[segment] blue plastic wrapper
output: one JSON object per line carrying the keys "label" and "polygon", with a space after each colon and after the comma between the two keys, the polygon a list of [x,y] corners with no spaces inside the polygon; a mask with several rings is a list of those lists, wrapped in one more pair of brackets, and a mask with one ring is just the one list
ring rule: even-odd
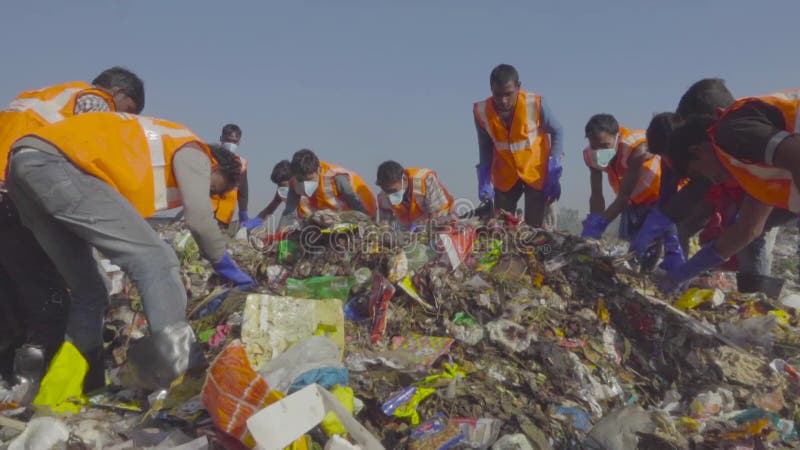
{"label": "blue plastic wrapper", "polygon": [[327,389],[331,389],[335,385],[345,386],[349,386],[349,370],[345,368],[338,368],[328,367],[326,368],[316,369],[305,372],[296,378],[292,383],[289,389],[289,393],[295,392],[311,384],[315,383]]}
{"label": "blue plastic wrapper", "polygon": [[412,398],[416,392],[417,388],[415,387],[407,387],[402,390],[397,394],[389,398],[381,407],[382,411],[388,416],[393,415],[394,411],[398,408],[409,402]]}
{"label": "blue plastic wrapper", "polygon": [[592,426],[589,415],[584,411],[578,408],[558,406],[554,408],[554,413],[557,414],[567,416],[571,418],[572,426],[579,431],[586,431]]}
{"label": "blue plastic wrapper", "polygon": [[453,448],[462,441],[464,436],[457,425],[451,424],[448,418],[441,413],[439,413],[432,418],[422,423],[412,430],[410,437],[411,441],[410,449],[445,450]]}

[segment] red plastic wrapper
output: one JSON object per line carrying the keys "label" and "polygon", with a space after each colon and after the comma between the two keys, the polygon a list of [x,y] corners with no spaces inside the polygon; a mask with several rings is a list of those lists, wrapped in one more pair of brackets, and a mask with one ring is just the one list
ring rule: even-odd
{"label": "red plastic wrapper", "polygon": [[388,305],[396,290],[393,284],[386,278],[381,275],[376,273],[373,277],[373,284],[372,293],[369,302],[369,312],[371,319],[371,342],[376,343],[382,338],[385,332],[388,310]]}

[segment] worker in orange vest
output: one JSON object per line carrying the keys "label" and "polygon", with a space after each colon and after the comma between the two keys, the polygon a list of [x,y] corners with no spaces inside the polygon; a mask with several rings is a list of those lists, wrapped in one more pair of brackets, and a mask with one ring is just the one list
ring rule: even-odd
{"label": "worker in orange vest", "polygon": [[[560,178],[562,171],[563,137],[562,127],[540,95],[522,90],[517,70],[512,65],[502,64],[494,68],[490,76],[491,97],[474,104],[473,110],[479,145],[479,163],[477,167],[479,199],[484,202],[494,200],[495,209],[515,213],[520,196],[525,195],[525,223],[540,228],[545,220],[546,211],[555,212],[554,204],[561,196]],[[555,218],[549,218],[547,223],[554,223]]]}
{"label": "worker in orange vest", "polygon": [[[253,228],[257,225],[257,221],[251,222],[248,213],[249,187],[247,173],[247,162],[243,157],[239,156],[242,163],[242,168],[243,172],[241,184],[238,188],[222,195],[215,195],[211,197],[212,205],[217,219],[221,227],[226,229],[233,219],[236,210],[238,205],[238,214],[239,224],[249,230]],[[238,125],[231,123],[225,125],[222,130],[220,138],[221,146],[235,154],[237,154],[242,135],[242,130]]]}
{"label": "worker in orange vest", "polygon": [[[298,217],[319,210],[347,211],[352,210],[361,212],[374,219],[376,214],[376,201],[374,195],[362,178],[358,174],[342,167],[319,160],[313,151],[306,149],[301,149],[294,154],[290,164],[292,176],[285,209],[281,218],[280,227],[284,228],[295,224]],[[302,200],[308,205],[301,205]]]}
{"label": "worker in orange vest", "polygon": [[91,83],[72,82],[20,93],[0,114],[0,308],[5,325],[0,326],[0,371],[4,377],[10,377],[12,361],[17,368],[13,370],[16,381],[34,376],[27,368],[46,365],[63,340],[70,297],[65,282],[33,235],[20,221],[17,209],[4,186],[8,154],[11,144],[20,137],[41,127],[80,114],[102,111],[118,111],[139,113],[144,106],[144,88],[142,80],[135,73],[120,67],[113,67],[99,74]]}
{"label": "worker in orange vest", "polygon": [[716,184],[732,180],[742,187],[746,193],[736,221],[723,231],[717,239],[706,245],[687,262],[669,273],[659,286],[667,293],[675,292],[687,282],[707,269],[720,265],[760,236],[773,209],[787,210],[796,215],[800,210],[800,138],[797,132],[800,122],[800,94],[795,92],[755,98],[747,98],[737,101],[717,119],[707,116],[697,116],[689,119],[670,136],[668,155],[679,173],[693,177],[704,176]]}
{"label": "worker in orange vest", "polygon": [[377,198],[380,220],[390,224],[398,224],[405,228],[412,230],[424,225],[429,221],[448,216],[453,202],[453,198],[441,182],[435,172],[429,169],[422,169],[416,168],[404,169],[402,165],[394,161],[386,161],[378,166],[376,184],[382,189]]}
{"label": "worker in orange vest", "polygon": [[[648,150],[645,131],[622,128],[611,114],[598,114],[590,118],[585,127],[585,133],[590,145],[583,150],[584,161],[590,170],[591,195],[590,200],[590,213],[583,222],[582,236],[600,239],[608,224],[621,214],[620,235],[622,239],[629,240],[638,230],[645,218],[648,211],[657,203],[659,196],[661,172],[660,157],[651,154]],[[603,171],[607,174],[609,183],[616,195],[615,200],[606,208],[602,186]]]}
{"label": "worker in orange vest", "polygon": [[241,175],[241,165],[237,157],[221,147],[205,145],[189,128],[159,119],[120,113],[95,113],[76,116],[36,130],[12,144],[7,181],[9,192],[19,209],[23,223],[30,229],[66,280],[73,294],[66,331],[67,339],[90,363],[90,371],[84,384],[86,390],[102,386],[104,381],[101,358],[103,321],[108,295],[92,255],[93,246],[126,272],[134,282],[140,294],[150,329],[150,335],[133,343],[128,351],[128,359],[140,386],[154,389],[167,387],[199,354],[192,331],[184,316],[187,300],[176,254],[144,220],[158,211],[183,206],[186,223],[204,256],[220,276],[243,288],[254,286],[253,280],[236,266],[226,248],[226,242],[215,223],[208,198],[209,193],[224,193],[236,187]]}

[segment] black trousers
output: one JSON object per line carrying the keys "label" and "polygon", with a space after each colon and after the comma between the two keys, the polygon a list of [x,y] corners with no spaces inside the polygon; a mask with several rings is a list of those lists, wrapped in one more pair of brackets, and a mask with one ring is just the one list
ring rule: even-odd
{"label": "black trousers", "polygon": [[543,191],[534,189],[520,180],[509,191],[505,192],[495,190],[495,199],[494,204],[496,210],[504,210],[512,213],[516,213],[517,205],[520,198],[524,195],[524,211],[525,223],[534,227],[541,228],[543,223],[546,207],[546,197]]}
{"label": "black trousers", "polygon": [[50,259],[40,246],[32,233],[21,224],[15,207],[8,194],[0,191],[0,312],[3,316],[0,320],[0,349],[5,349],[0,355],[4,365],[13,360],[13,350],[22,343],[42,346],[48,361],[59,348],[64,339],[70,297],[66,283]]}

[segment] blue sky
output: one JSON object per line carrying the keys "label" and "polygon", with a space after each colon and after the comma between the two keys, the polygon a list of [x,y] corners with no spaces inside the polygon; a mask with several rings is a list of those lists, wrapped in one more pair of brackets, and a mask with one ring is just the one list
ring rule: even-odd
{"label": "blue sky", "polygon": [[798,0],[755,1],[735,0],[659,1],[408,1],[245,1],[173,0],[167,1],[33,0],[5,2],[0,24],[4,61],[0,76],[0,98],[5,103],[20,91],[73,80],[89,80],[107,66],[124,64],[145,79],[147,102],[144,113],[187,125],[204,138],[216,140],[223,123],[236,122],[243,128],[242,154],[250,160],[251,212],[260,208],[275,193],[268,177],[273,164],[305,146],[314,149],[322,159],[346,166],[373,182],[378,163],[392,158],[407,166],[435,168],[454,196],[475,197],[477,148],[470,105],[489,95],[488,76],[493,66],[504,61],[520,69],[523,87],[544,95],[566,129],[566,156],[562,205],[588,210],[588,172],[581,158],[584,122],[594,113],[609,112],[628,128],[645,128],[653,113],[674,109],[681,94],[693,81],[710,75],[725,78],[736,96],[754,95],[800,86],[800,59],[797,54],[800,8]]}

